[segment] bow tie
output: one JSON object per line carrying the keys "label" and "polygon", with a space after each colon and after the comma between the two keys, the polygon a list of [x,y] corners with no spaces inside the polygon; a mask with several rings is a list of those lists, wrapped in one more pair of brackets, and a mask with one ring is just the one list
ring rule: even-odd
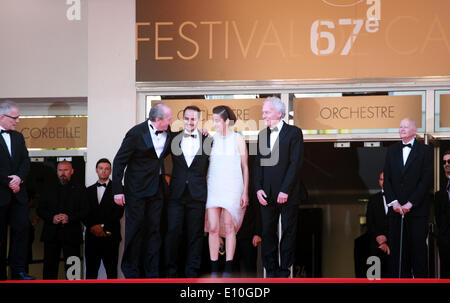
{"label": "bow tie", "polygon": [[10,130],[6,130],[2,129],[0,132],[0,134],[6,133],[10,134]]}
{"label": "bow tie", "polygon": [[197,138],[197,135],[195,134],[189,134],[185,133],[184,132],[183,137],[188,138],[188,137]]}
{"label": "bow tie", "polygon": [[107,187],[106,183],[101,183],[97,182],[96,186],[97,184],[97,187],[102,187],[102,186],[106,188]]}
{"label": "bow tie", "polygon": [[273,127],[275,128],[270,129],[272,128],[268,128],[268,131],[269,133],[274,132],[278,132],[278,127]]}
{"label": "bow tie", "polygon": [[407,143],[409,144],[402,144],[402,148],[403,148],[407,147],[412,148],[412,147],[411,143]]}

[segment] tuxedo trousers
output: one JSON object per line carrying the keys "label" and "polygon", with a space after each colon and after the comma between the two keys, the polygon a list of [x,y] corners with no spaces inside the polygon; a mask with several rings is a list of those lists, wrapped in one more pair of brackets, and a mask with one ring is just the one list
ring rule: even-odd
{"label": "tuxedo trousers", "polygon": [[8,205],[0,207],[0,280],[6,280],[6,266],[8,235],[8,224],[10,228],[10,235],[8,259],[12,275],[13,277],[16,273],[25,272],[28,261],[28,249],[30,225],[29,218],[29,210],[27,204],[20,203],[13,197],[11,201]]}
{"label": "tuxedo trousers", "polygon": [[[205,217],[205,209],[206,201],[201,201],[193,199],[190,194],[187,185],[182,196],[178,199],[170,199],[167,208],[167,233],[165,239],[165,255],[166,271],[167,277],[177,277],[180,251],[186,251],[184,273],[187,278],[197,278],[200,270],[201,263]],[[187,245],[185,250],[181,245]],[[185,238],[182,238],[184,230]]]}
{"label": "tuxedo trousers", "polygon": [[[103,262],[108,279],[117,279],[117,271],[119,251],[119,246],[120,242],[116,239],[111,239],[111,237],[97,237],[90,235],[86,235],[85,246],[86,270],[86,279],[97,279],[101,261]],[[91,232],[88,229],[86,232],[87,233]]]}
{"label": "tuxedo trousers", "polygon": [[[408,216],[408,214],[404,216],[403,229],[402,255],[401,274],[401,278],[428,278],[428,249],[426,241],[428,233],[428,217],[420,217]],[[389,266],[389,274],[391,278],[397,278],[399,277],[401,229],[401,215],[397,214],[389,216],[389,234],[388,241],[391,251],[388,260]]]}
{"label": "tuxedo trousers", "polygon": [[[267,206],[261,206],[262,232],[262,239],[261,248],[263,264],[267,272],[267,277],[289,277],[291,264],[293,266],[296,246],[296,239],[298,215],[298,204],[291,204],[289,199],[285,204],[279,204],[269,199]],[[278,235],[278,223],[281,214],[281,229],[282,233],[280,242]],[[278,254],[280,254],[280,263],[279,258]]]}
{"label": "tuxedo trousers", "polygon": [[125,214],[125,241],[121,267],[123,273],[126,278],[158,278],[160,274],[159,270],[161,243],[162,243],[161,230],[161,220],[164,204],[164,185],[161,177],[158,191],[155,195],[150,197],[136,198],[131,195],[126,195]]}

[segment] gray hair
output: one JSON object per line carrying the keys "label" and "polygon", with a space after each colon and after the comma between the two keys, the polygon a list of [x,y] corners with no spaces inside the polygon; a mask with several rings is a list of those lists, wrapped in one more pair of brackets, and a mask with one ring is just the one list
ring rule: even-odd
{"label": "gray hair", "polygon": [[282,120],[285,116],[286,112],[286,107],[284,103],[277,97],[269,97],[262,103],[266,104],[267,102],[271,102],[274,106],[274,107],[277,112],[281,112],[281,118]]}
{"label": "gray hair", "polygon": [[0,103],[0,115],[9,114],[12,108],[18,108],[18,105],[14,102],[10,100],[5,100],[4,102]]}
{"label": "gray hair", "polygon": [[164,107],[167,107],[167,105],[163,103],[160,102],[155,104],[151,107],[149,114],[149,120],[153,122],[157,120],[155,119],[164,119],[165,117]]}

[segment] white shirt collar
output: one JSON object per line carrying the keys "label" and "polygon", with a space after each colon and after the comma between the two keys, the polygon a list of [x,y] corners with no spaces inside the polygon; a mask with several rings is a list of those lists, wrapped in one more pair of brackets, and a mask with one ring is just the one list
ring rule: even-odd
{"label": "white shirt collar", "polygon": [[[415,141],[415,138],[413,138],[408,142],[405,144],[412,144],[410,145],[413,146]],[[404,145],[405,143],[403,143],[403,140],[402,141],[402,142]]]}
{"label": "white shirt collar", "polygon": [[273,128],[277,127],[278,128],[278,132],[280,132],[282,127],[284,123],[283,119],[282,121],[281,119],[276,126],[270,129],[273,130]]}

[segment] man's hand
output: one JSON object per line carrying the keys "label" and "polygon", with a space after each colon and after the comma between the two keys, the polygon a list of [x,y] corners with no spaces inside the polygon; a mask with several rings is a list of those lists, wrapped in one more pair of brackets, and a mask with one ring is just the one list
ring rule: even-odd
{"label": "man's hand", "polygon": [[209,133],[207,129],[203,128],[201,131],[202,135],[207,137],[211,137],[211,135]]}
{"label": "man's hand", "polygon": [[126,205],[125,204],[125,198],[124,194],[116,194],[118,195],[114,195],[114,201],[117,205],[122,206]]}
{"label": "man's hand", "polygon": [[409,211],[410,213],[410,211],[412,207],[413,206],[411,202],[408,202],[402,206],[401,207],[403,211],[404,214],[407,214]]}
{"label": "man's hand", "polygon": [[283,203],[287,202],[288,198],[288,194],[281,192],[280,192],[277,199],[277,203],[280,204],[285,204]]}
{"label": "man's hand", "polygon": [[397,201],[395,201],[392,205],[394,211],[402,215],[404,215],[403,209],[399,202]]}
{"label": "man's hand", "polygon": [[252,245],[255,247],[257,247],[262,241],[261,237],[257,235],[254,235],[252,241]]}
{"label": "man's hand", "polygon": [[22,181],[21,178],[16,175],[11,175],[7,177],[11,179],[11,181],[9,183],[9,187],[13,192],[15,194],[19,192],[20,190],[20,185]]}
{"label": "man's hand", "polygon": [[390,249],[387,243],[387,239],[385,235],[380,235],[376,237],[376,240],[379,245],[378,248],[382,250],[385,253],[389,255],[390,253]]}
{"label": "man's hand", "polygon": [[265,194],[264,190],[261,189],[257,191],[257,197],[260,204],[264,206],[267,206],[267,200],[266,202],[267,197],[266,192]]}
{"label": "man's hand", "polygon": [[56,215],[53,218],[53,223],[56,224],[67,224],[69,222],[68,217],[66,214],[61,213]]}
{"label": "man's hand", "polygon": [[101,224],[96,224],[98,225],[94,225],[90,228],[90,232],[96,236],[97,237],[106,237],[106,235]]}

